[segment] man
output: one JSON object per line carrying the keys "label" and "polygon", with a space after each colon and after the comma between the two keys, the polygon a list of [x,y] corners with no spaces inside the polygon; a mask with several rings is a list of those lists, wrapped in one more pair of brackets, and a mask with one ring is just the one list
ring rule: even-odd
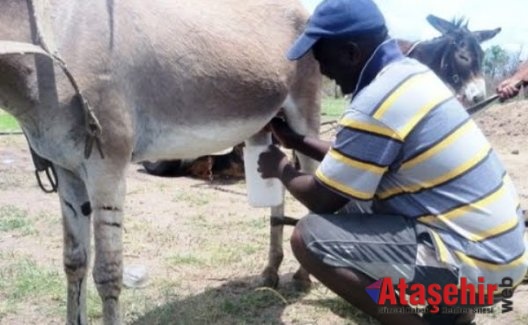
{"label": "man", "polygon": [[378,279],[390,277],[396,284],[401,277],[410,283],[458,284],[462,277],[475,284],[481,276],[488,283],[501,283],[502,278],[510,277],[516,285],[521,281],[527,269],[527,261],[523,239],[524,226],[515,190],[499,159],[482,134],[450,91],[427,67],[402,55],[395,41],[388,38],[383,16],[371,0],[326,0],[316,8],[303,33],[288,52],[288,59],[296,60],[311,52],[319,62],[321,72],[338,83],[344,94],[353,94],[353,99],[339,121],[340,128],[333,143],[298,135],[277,119],[270,124],[275,137],[285,146],[302,152],[322,162],[314,175],[299,173],[278,148],[272,146],[259,157],[259,170],[264,178],[279,178],[293,196],[313,212],[299,221],[290,241],[295,255],[304,267],[326,286],[352,304],[385,324],[471,324],[474,315],[470,313],[444,315],[380,314],[376,304],[364,289]]}
{"label": "man", "polygon": [[528,60],[520,65],[517,71],[514,75],[507,79],[501,82],[497,88],[498,96],[503,100],[511,98],[517,95],[520,89],[520,84],[528,84]]}

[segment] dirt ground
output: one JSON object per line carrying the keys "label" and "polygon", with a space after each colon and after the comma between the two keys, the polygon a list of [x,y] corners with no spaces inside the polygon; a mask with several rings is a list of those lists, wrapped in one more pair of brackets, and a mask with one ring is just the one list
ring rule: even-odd
{"label": "dirt ground", "polygon": [[[207,182],[186,178],[161,178],[145,174],[140,166],[133,164],[128,173],[128,179],[124,233],[124,255],[126,265],[146,265],[149,279],[144,289],[123,289],[121,302],[125,323],[138,324],[376,324],[317,283],[309,293],[298,293],[292,288],[291,277],[297,266],[290,250],[288,240],[292,228],[286,228],[284,239],[285,257],[281,270],[281,282],[277,291],[260,288],[259,275],[266,263],[269,231],[268,210],[252,208],[246,203],[244,182]],[[62,236],[57,194],[47,195],[41,192],[36,185],[29,153],[23,136],[0,136],[0,324],[64,324],[65,308],[65,281],[62,269]],[[528,100],[494,106],[476,118],[503,160],[520,194],[522,207],[528,208]],[[521,285],[514,297],[513,311],[506,314],[478,315],[478,324],[528,324],[528,285]],[[101,323],[101,306],[95,289],[90,278],[88,301],[90,323]],[[288,216],[300,217],[307,211],[287,195],[286,210]]]}

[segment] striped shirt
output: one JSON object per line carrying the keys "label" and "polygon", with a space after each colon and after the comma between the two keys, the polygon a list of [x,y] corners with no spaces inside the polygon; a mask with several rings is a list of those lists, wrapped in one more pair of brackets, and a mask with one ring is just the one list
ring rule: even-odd
{"label": "striped shirt", "polygon": [[523,239],[524,229],[519,200],[513,185],[500,160],[485,137],[450,91],[431,70],[414,60],[402,56],[392,40],[381,45],[367,64],[358,84],[359,88],[340,120],[335,141],[316,172],[316,179],[326,187],[352,200],[369,202],[373,214],[396,214],[415,219],[427,227],[432,236],[440,260],[458,266],[464,276],[475,280],[483,275],[488,283],[499,283],[505,275],[519,282],[527,271],[528,257]]}

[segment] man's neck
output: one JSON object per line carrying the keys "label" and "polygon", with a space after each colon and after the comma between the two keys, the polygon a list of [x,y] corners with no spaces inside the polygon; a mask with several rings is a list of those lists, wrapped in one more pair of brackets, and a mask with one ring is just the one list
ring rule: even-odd
{"label": "man's neck", "polygon": [[404,57],[395,39],[388,39],[379,45],[374,51],[370,57],[367,61],[360,74],[356,88],[354,92],[353,91],[353,96],[370,83],[371,83],[381,70],[388,65],[393,62],[404,58]]}

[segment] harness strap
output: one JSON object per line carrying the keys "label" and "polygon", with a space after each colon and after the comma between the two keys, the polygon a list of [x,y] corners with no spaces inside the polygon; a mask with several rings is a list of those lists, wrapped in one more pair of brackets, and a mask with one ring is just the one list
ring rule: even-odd
{"label": "harness strap", "polygon": [[[12,41],[0,41],[0,55],[41,55],[50,59],[50,65],[52,70],[54,63],[58,65],[66,76],[75,91],[75,95],[79,100],[85,116],[85,128],[87,133],[85,143],[84,155],[86,160],[90,157],[94,143],[102,159],[104,159],[104,154],[101,141],[102,128],[92,108],[82,93],[78,84],[66,64],[60,57],[56,48],[53,37],[47,37],[48,43],[46,41],[45,35],[53,35],[50,24],[40,25],[39,16],[47,17],[45,10],[46,3],[41,0],[27,0],[28,9],[30,17],[30,22],[34,44]],[[42,190],[47,193],[56,192],[58,184],[55,170],[52,163],[38,155],[30,145],[32,159],[36,169],[35,173],[39,185]],[[51,189],[46,188],[42,183],[39,172],[45,171],[49,182],[51,185]],[[36,78],[39,85],[39,90],[44,89],[42,78]],[[43,67],[37,64],[37,74]],[[55,101],[58,102],[57,94],[54,93]],[[55,81],[53,77],[53,83],[56,89]]]}
{"label": "harness strap", "polygon": [[[42,51],[24,52],[25,53],[42,54],[50,58],[53,62],[57,63],[71,84],[76,94],[80,101],[85,117],[85,128],[87,132],[84,154],[86,159],[90,157],[93,145],[95,143],[102,159],[104,159],[104,154],[102,148],[100,136],[102,132],[102,128],[99,122],[86,98],[82,93],[78,84],[66,64],[59,55],[53,38],[48,35],[52,35],[50,23],[42,25],[38,17],[47,17],[45,10],[45,3],[41,0],[27,0],[30,15],[34,24],[34,42],[41,46]],[[47,40],[52,40],[48,44]]]}
{"label": "harness strap", "polygon": [[[32,148],[30,147],[31,156],[36,169],[35,170],[35,174],[38,184],[42,191],[48,194],[51,193],[57,192],[58,188],[57,175],[54,167],[52,163],[36,154]],[[50,184],[50,189],[43,185],[40,172],[45,171],[46,176],[49,184]]]}
{"label": "harness strap", "polygon": [[280,217],[278,216],[271,216],[270,219],[270,226],[285,226],[283,225],[295,226],[299,220],[291,217],[285,216]]}
{"label": "harness strap", "polygon": [[[39,186],[42,191],[48,194],[52,193],[57,192],[58,188],[58,183],[57,179],[56,171],[53,165],[50,161],[43,158],[36,153],[29,143],[26,133],[23,133],[26,138],[30,151],[33,163],[35,167],[35,175],[37,182]],[[45,172],[50,187],[46,187],[43,183],[41,177],[41,172]]]}
{"label": "harness strap", "polygon": [[423,42],[424,41],[418,41],[414,43],[413,43],[409,49],[403,54],[406,56],[410,56],[411,54],[416,48],[419,44]]}

